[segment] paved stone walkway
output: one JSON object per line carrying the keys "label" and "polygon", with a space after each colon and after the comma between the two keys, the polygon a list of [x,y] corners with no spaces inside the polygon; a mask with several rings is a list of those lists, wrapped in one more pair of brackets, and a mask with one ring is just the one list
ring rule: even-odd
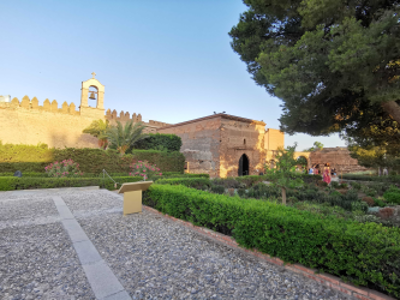
{"label": "paved stone walkway", "polygon": [[300,275],[260,260],[240,251],[226,247],[204,237],[179,224],[147,211],[138,214],[122,217],[122,197],[114,193],[93,188],[61,189],[7,192],[0,193],[0,298],[5,300],[32,299],[100,299],[108,300],[143,299],[350,299],[341,294]]}

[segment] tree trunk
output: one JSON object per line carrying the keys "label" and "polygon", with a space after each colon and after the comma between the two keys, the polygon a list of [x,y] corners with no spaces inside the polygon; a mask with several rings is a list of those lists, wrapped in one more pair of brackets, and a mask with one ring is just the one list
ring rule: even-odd
{"label": "tree trunk", "polygon": [[281,188],[282,192],[282,204],[285,205],[286,205],[286,189],[285,188]]}
{"label": "tree trunk", "polygon": [[381,104],[384,111],[388,113],[393,119],[399,123],[400,123],[400,105],[398,105],[395,101],[391,101],[389,102],[384,102]]}

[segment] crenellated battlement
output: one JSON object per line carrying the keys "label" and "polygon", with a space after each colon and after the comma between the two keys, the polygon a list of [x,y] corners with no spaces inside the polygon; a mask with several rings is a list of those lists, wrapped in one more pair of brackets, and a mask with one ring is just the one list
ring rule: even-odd
{"label": "crenellated battlement", "polygon": [[[18,98],[13,98],[11,102],[0,102],[0,109],[13,109],[11,110],[22,109],[28,111],[41,111],[45,112],[66,114],[78,116],[82,116],[82,111],[77,111],[74,103],[68,104],[66,101],[59,107],[58,101],[54,100],[51,102],[47,98],[43,103],[43,105],[39,105],[38,99],[34,96],[31,100],[28,96],[24,96],[20,102]],[[114,121],[118,121],[124,123],[131,120],[135,123],[138,122],[142,122],[147,126],[154,127],[162,127],[170,125],[166,123],[152,120],[149,120],[149,122],[143,122],[142,115],[134,113],[131,116],[129,112],[122,111],[118,114],[116,110],[110,111],[112,110],[108,109],[104,117],[111,122]],[[90,107],[86,108],[95,110],[95,108]],[[86,110],[84,115],[86,118]]]}
{"label": "crenellated battlement", "polygon": [[[122,111],[118,114],[116,110],[104,110],[104,99],[105,87],[95,78],[96,74],[93,71],[92,78],[82,82],[81,91],[81,99],[78,107],[73,103],[68,104],[67,102],[59,103],[55,100],[45,99],[42,105],[39,105],[39,100],[34,96],[31,100],[28,96],[24,96],[21,101],[16,98],[11,99],[10,95],[4,96],[0,96],[0,121],[0,142],[16,144],[23,143],[32,144],[43,143],[47,144],[51,147],[56,147],[60,148],[67,147],[89,147],[94,148],[98,147],[98,140],[89,134],[83,133],[84,129],[91,125],[94,120],[108,120],[112,126],[118,121],[124,124],[128,121],[139,122],[143,123],[145,133],[156,133],[158,128],[170,125],[165,123],[152,120],[148,122],[143,122],[141,114],[126,112]],[[94,106],[89,105],[89,100]]]}
{"label": "crenellated battlement", "polygon": [[131,116],[129,112],[120,111],[119,115],[115,109],[112,112],[109,108],[106,112],[105,118],[111,122],[114,121],[118,121],[122,123],[133,120],[134,123],[138,122],[142,122],[146,125],[149,126],[158,127],[162,127],[170,125],[166,123],[152,120],[149,120],[149,122],[143,122],[141,113],[138,114],[134,113]]}
{"label": "crenellated battlement", "polygon": [[32,101],[28,96],[24,96],[20,102],[18,98],[14,98],[9,102],[0,102],[0,108],[7,109],[16,109],[33,110],[49,112],[56,113],[68,114],[73,115],[80,115],[80,112],[76,110],[76,107],[74,103],[69,104],[65,101],[62,105],[60,109],[56,100],[53,100],[51,103],[49,99],[46,99],[41,107],[37,98],[33,96]]}

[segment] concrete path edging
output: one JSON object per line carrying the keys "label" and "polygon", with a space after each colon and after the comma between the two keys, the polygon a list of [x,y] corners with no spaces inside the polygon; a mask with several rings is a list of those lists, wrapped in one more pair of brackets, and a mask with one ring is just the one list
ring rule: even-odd
{"label": "concrete path edging", "polygon": [[90,285],[95,295],[98,300],[132,300],[127,292],[99,253],[75,218],[62,198],[58,196],[52,196],[54,203],[60,215],[62,223],[71,240]]}

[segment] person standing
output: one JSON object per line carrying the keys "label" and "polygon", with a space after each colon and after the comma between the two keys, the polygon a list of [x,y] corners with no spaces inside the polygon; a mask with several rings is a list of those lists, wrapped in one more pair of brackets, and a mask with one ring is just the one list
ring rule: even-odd
{"label": "person standing", "polygon": [[324,170],[323,177],[323,181],[325,182],[329,185],[331,181],[330,173],[328,168]]}

